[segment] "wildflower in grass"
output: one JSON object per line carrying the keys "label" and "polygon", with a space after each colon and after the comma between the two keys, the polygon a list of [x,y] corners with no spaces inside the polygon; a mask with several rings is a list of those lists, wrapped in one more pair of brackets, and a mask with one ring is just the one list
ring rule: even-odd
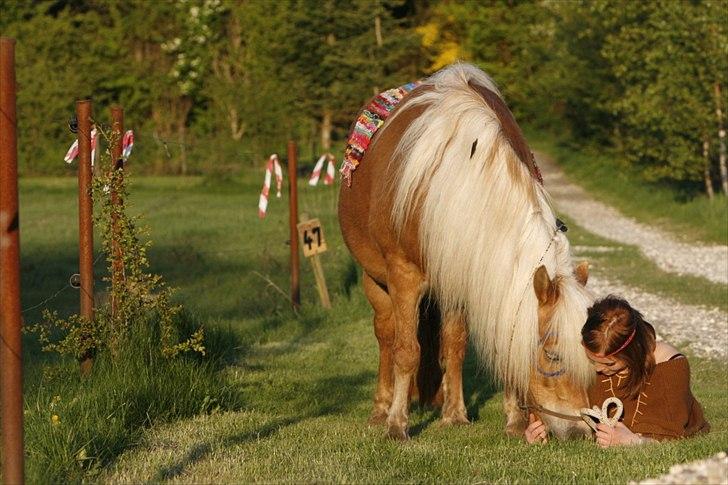
{"label": "wildflower in grass", "polygon": [[53,414],[51,418],[51,421],[54,426],[56,426],[60,424],[60,418],[57,414]]}
{"label": "wildflower in grass", "polygon": [[77,461],[84,461],[88,459],[87,451],[86,451],[85,447],[83,447],[76,453],[75,457]]}

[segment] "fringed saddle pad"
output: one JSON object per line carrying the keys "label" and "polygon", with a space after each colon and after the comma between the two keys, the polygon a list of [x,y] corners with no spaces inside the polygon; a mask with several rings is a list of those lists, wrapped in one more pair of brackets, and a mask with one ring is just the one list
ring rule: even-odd
{"label": "fringed saddle pad", "polygon": [[417,81],[396,88],[385,91],[376,96],[361,112],[353,126],[349,136],[342,166],[340,172],[349,187],[351,186],[351,176],[363,157],[376,131],[381,127],[385,120],[403,98],[411,91],[421,83]]}

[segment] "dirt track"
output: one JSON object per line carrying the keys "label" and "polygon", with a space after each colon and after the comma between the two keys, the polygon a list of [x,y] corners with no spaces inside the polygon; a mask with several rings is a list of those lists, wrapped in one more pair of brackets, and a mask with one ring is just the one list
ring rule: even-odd
{"label": "dirt track", "polygon": [[639,247],[645,256],[656,263],[662,270],[679,274],[687,274],[705,278],[715,283],[728,284],[728,246],[721,245],[688,244],[679,241],[672,235],[622,215],[615,209],[593,199],[580,187],[570,183],[559,168],[545,156],[537,155],[538,163],[542,170],[545,185],[560,211],[567,215],[580,226],[593,234],[622,243]]}
{"label": "dirt track", "polygon": [[[585,230],[622,244],[638,246],[646,257],[653,261],[664,271],[700,276],[716,283],[728,283],[728,246],[691,245],[680,242],[670,235],[622,215],[615,209],[593,199],[581,188],[569,182],[559,167],[545,157],[537,156],[544,178],[545,184],[559,212],[567,215]],[[658,335],[681,348],[687,349],[700,356],[716,358],[724,360],[728,359],[728,314],[718,309],[680,303],[665,297],[650,293],[640,288],[631,287],[600,275],[590,277],[590,285],[597,295],[616,294],[622,296],[634,304],[656,328]],[[581,248],[573,247],[574,252],[577,257]]]}

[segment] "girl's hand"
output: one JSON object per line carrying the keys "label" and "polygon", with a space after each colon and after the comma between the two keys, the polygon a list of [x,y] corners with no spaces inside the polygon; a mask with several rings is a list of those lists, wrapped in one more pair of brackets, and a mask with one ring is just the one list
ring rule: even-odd
{"label": "girl's hand", "polygon": [[527,443],[531,444],[536,443],[547,443],[547,431],[546,427],[543,422],[537,419],[533,413],[529,413],[529,424],[524,433],[525,438]]}
{"label": "girl's hand", "polygon": [[642,438],[628,429],[622,422],[618,422],[614,428],[610,426],[602,423],[597,424],[596,439],[597,444],[602,448],[606,448],[613,446],[635,444],[639,444],[643,442]]}

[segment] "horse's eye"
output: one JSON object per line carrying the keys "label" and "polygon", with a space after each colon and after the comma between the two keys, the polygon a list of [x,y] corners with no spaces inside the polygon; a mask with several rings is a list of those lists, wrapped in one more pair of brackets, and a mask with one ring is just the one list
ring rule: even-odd
{"label": "horse's eye", "polygon": [[544,352],[547,358],[548,359],[553,362],[557,362],[561,360],[559,355],[553,352],[544,349]]}

